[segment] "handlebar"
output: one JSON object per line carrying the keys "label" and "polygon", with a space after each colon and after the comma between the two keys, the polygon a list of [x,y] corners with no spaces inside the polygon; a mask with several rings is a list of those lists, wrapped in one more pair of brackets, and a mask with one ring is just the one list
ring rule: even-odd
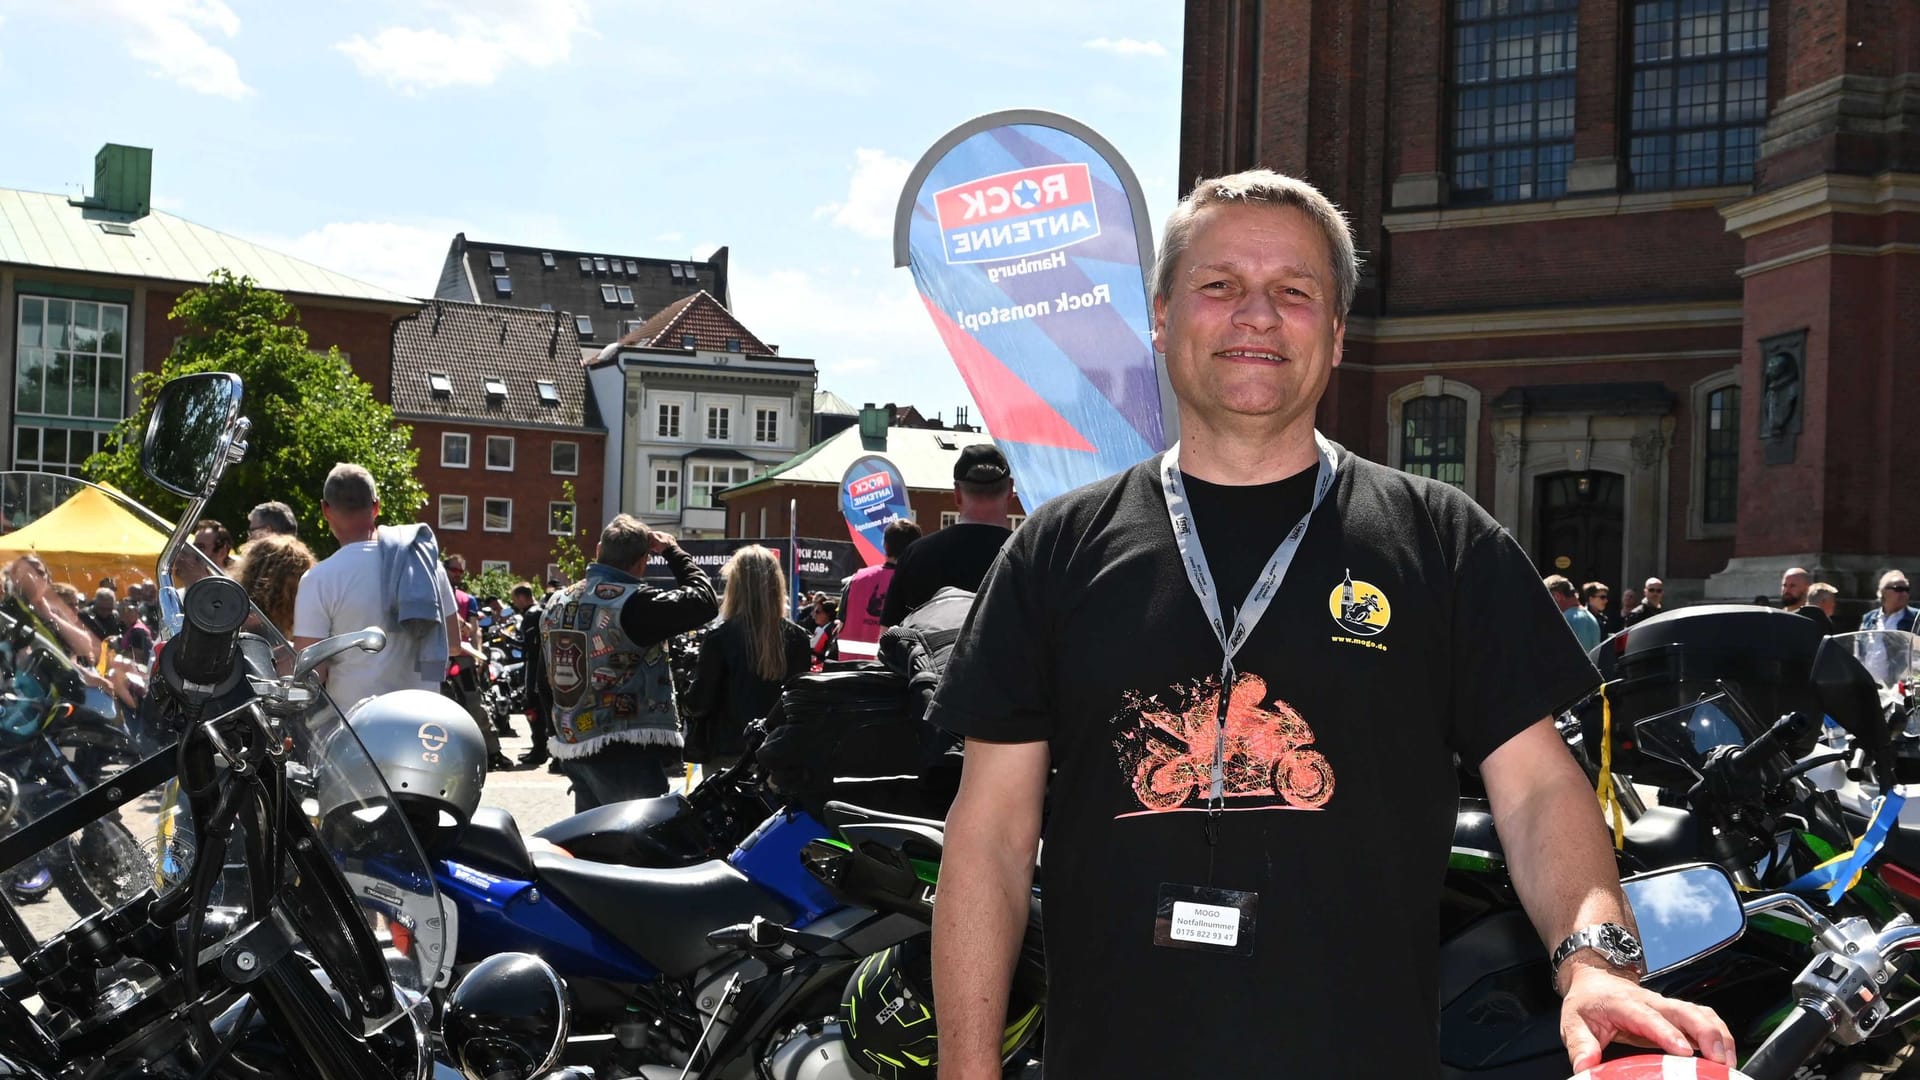
{"label": "handlebar", "polygon": [[1751,1077],[1793,1076],[1824,1044],[1838,1026],[1838,1020],[1826,1015],[1820,1003],[1802,999],[1763,1044],[1742,1066],[1742,1071]]}

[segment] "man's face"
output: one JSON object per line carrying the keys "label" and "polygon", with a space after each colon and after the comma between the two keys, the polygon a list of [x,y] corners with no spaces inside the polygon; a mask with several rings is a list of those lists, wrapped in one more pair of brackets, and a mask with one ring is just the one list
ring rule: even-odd
{"label": "man's face", "polygon": [[270,527],[258,518],[250,516],[248,520],[248,540],[256,539],[270,532]]}
{"label": "man's face", "polygon": [[1897,610],[1906,606],[1910,593],[1909,583],[1905,580],[1895,580],[1887,583],[1881,590],[1881,596],[1883,608],[1890,611]]}
{"label": "man's face", "polygon": [[510,598],[510,602],[515,611],[523,613],[531,607],[533,602],[531,596],[515,593]]}
{"label": "man's face", "polygon": [[450,582],[456,588],[462,585],[466,570],[465,563],[454,561],[447,563],[445,568]]}
{"label": "man's face", "polygon": [[1223,204],[1203,208],[1196,216],[1190,242],[1174,269],[1167,296],[1154,300],[1154,345],[1166,355],[1170,382],[1183,405],[1205,419],[1272,417],[1289,422],[1311,414],[1343,352],[1344,320],[1336,314],[1336,290],[1326,238],[1304,213],[1291,207]]}
{"label": "man's face", "polygon": [[1802,574],[1787,573],[1782,577],[1780,585],[1780,596],[1783,603],[1789,605],[1804,604],[1810,581],[1806,575]]}
{"label": "man's face", "polygon": [[1644,602],[1650,606],[1657,608],[1663,606],[1664,592],[1664,586],[1660,583],[1648,583],[1644,588]]}
{"label": "man's face", "polygon": [[230,550],[219,544],[217,532],[210,528],[204,528],[195,533],[193,545],[217,565],[222,565]]}

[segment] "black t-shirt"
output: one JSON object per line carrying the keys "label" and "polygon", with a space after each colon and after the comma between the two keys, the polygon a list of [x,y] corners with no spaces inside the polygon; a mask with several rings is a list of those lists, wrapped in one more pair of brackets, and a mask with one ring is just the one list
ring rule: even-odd
{"label": "black t-shirt", "polygon": [[942,587],[952,586],[976,592],[1011,532],[1003,526],[959,521],[912,543],[900,559],[888,592],[881,621],[884,626],[895,626],[912,610],[929,600]]}
{"label": "black t-shirt", "polygon": [[[1229,720],[1228,792],[1210,861],[1206,809],[1222,653],[1184,572],[1161,491],[1158,458],[1044,505],[1015,535],[985,584],[930,714],[935,723],[973,738],[1049,742],[1055,773],[1049,795],[1043,887],[1050,985],[1046,1057],[1050,1075],[1073,1077],[1417,1077],[1437,1072],[1438,911],[1459,794],[1454,756],[1476,765],[1513,735],[1589,691],[1599,680],[1521,549],[1484,511],[1455,489],[1343,455],[1338,481],[1313,519],[1286,580],[1237,657]],[[1311,498],[1312,471],[1274,485],[1238,490],[1187,480],[1189,503],[1229,615]],[[1154,913],[1163,882],[1258,892],[1251,957],[1172,949],[1153,944]]]}

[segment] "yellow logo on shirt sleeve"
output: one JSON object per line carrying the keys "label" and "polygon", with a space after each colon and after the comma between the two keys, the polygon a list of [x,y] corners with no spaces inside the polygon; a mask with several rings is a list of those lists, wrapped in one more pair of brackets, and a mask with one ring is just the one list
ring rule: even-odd
{"label": "yellow logo on shirt sleeve", "polygon": [[1332,590],[1329,596],[1329,612],[1338,626],[1347,632],[1365,637],[1377,635],[1386,629],[1391,619],[1391,605],[1383,591],[1368,582],[1354,580],[1349,569],[1344,580]]}

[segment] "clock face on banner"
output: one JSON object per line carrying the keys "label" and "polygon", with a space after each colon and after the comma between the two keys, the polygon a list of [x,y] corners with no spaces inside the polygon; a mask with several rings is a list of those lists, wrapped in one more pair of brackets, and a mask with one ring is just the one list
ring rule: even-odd
{"label": "clock face on banner", "polygon": [[840,487],[840,506],[854,543],[866,565],[878,565],[885,561],[882,535],[887,525],[896,520],[911,520],[906,483],[898,468],[881,455],[868,455],[855,461],[843,476]]}

